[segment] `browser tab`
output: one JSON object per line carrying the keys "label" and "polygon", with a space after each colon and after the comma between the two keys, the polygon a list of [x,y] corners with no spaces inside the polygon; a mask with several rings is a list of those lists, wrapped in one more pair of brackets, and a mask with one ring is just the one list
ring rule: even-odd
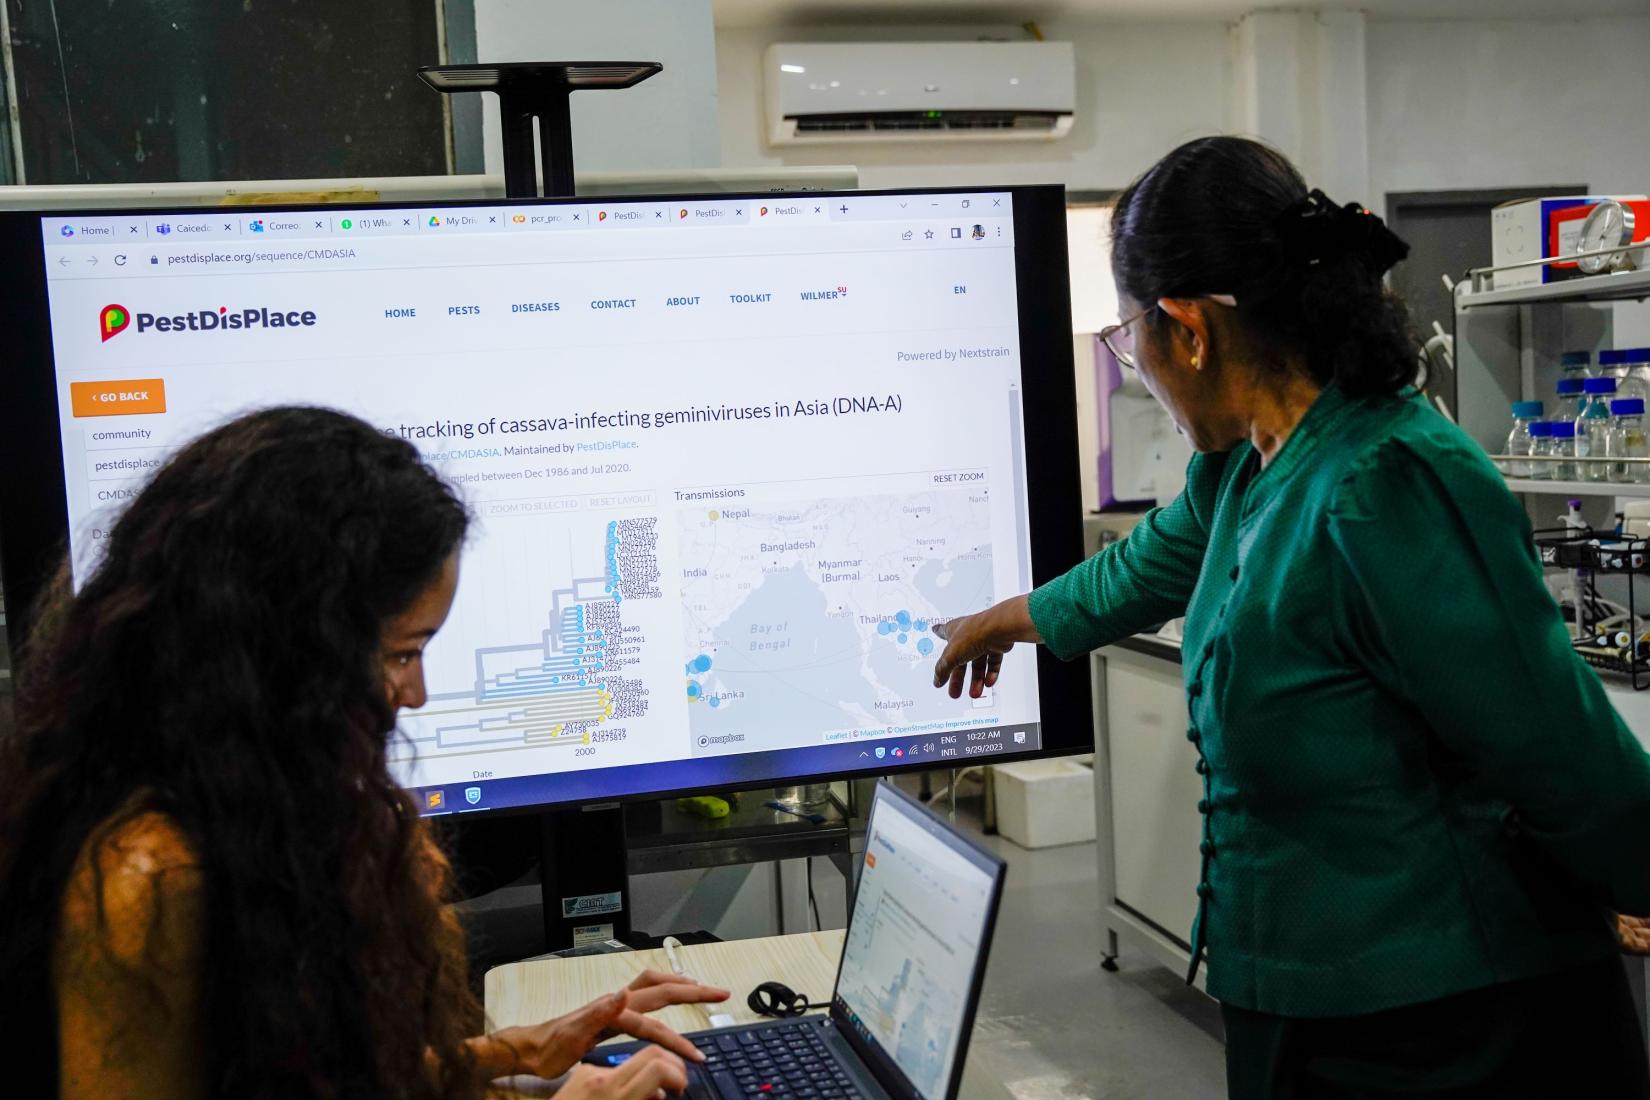
{"label": "browser tab", "polygon": [[466,233],[500,231],[505,228],[505,213],[497,209],[481,208],[461,208],[420,212],[416,219],[420,230],[450,233]]}
{"label": "browser tab", "polygon": [[826,200],[804,196],[776,196],[772,198],[753,201],[755,222],[760,225],[795,225],[824,224],[830,221]]}
{"label": "browser tab", "polygon": [[113,244],[119,241],[121,228],[116,219],[98,217],[82,219],[57,218],[45,219],[43,223],[44,236],[47,242],[56,245],[79,244]]}
{"label": "browser tab", "polygon": [[555,205],[550,206],[506,208],[501,214],[501,223],[510,230],[582,229],[591,224],[590,212],[586,207],[570,205]]}
{"label": "browser tab", "polygon": [[677,208],[665,203],[646,203],[624,202],[606,206],[599,205],[592,208],[592,224],[599,228],[660,228],[677,223]]}
{"label": "browser tab", "polygon": [[300,238],[329,235],[331,227],[331,217],[306,212],[302,213],[256,214],[243,216],[241,220],[241,235],[247,238]]}
{"label": "browser tab", "polygon": [[342,212],[332,219],[339,235],[350,236],[376,236],[418,233],[419,212],[402,210],[381,210],[361,212],[350,211]]}
{"label": "browser tab", "polygon": [[761,205],[759,200],[737,200],[708,202],[685,200],[678,207],[678,222],[687,225],[721,225],[748,224],[751,219],[752,207]]}
{"label": "browser tab", "polygon": [[208,215],[179,215],[150,218],[146,220],[149,239],[173,243],[192,240],[220,240],[241,238],[239,216],[212,214]]}

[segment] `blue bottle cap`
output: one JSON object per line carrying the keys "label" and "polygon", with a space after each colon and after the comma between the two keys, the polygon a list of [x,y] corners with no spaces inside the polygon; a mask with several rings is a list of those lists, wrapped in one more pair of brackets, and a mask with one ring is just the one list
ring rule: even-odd
{"label": "blue bottle cap", "polygon": [[1583,380],[1576,378],[1560,379],[1557,384],[1557,394],[1562,397],[1581,394],[1583,390]]}
{"label": "blue bottle cap", "polygon": [[1529,432],[1532,437],[1551,437],[1553,424],[1545,421],[1535,421],[1529,425]]}
{"label": "blue bottle cap", "polygon": [[1542,401],[1520,401],[1512,403],[1511,410],[1513,417],[1520,419],[1527,419],[1539,417],[1543,414],[1544,409]]}
{"label": "blue bottle cap", "polygon": [[1621,365],[1626,362],[1624,349],[1604,349],[1598,353],[1598,362],[1601,367]]}
{"label": "blue bottle cap", "polygon": [[1650,347],[1641,347],[1637,348],[1621,349],[1622,362],[1632,364],[1650,362]]}
{"label": "blue bottle cap", "polygon": [[1615,378],[1588,378],[1583,381],[1584,392],[1589,395],[1616,393],[1617,385]]}
{"label": "blue bottle cap", "polygon": [[1588,351],[1568,351],[1561,354],[1560,359],[1560,365],[1565,367],[1579,365],[1584,367],[1590,365],[1592,360],[1592,353]]}
{"label": "blue bottle cap", "polygon": [[1638,416],[1644,413],[1645,403],[1641,398],[1627,398],[1611,401],[1610,407],[1613,414],[1617,416]]}
{"label": "blue bottle cap", "polygon": [[1567,421],[1558,421],[1551,424],[1551,435],[1555,438],[1562,439],[1573,438],[1575,435],[1575,426],[1573,422]]}

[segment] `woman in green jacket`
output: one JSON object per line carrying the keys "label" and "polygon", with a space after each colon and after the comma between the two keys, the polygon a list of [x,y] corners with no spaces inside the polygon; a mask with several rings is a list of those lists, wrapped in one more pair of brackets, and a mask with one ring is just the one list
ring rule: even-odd
{"label": "woman in green jacket", "polygon": [[1115,357],[1137,371],[1196,449],[1181,497],[1146,516],[1127,539],[1032,592],[947,624],[935,684],[977,695],[996,681],[1003,653],[1016,642],[1041,642],[1067,660],[1182,614],[1190,729],[1205,789],[1193,970],[1206,965],[1208,991],[1223,1003],[1231,1097],[1650,1096],[1650,1080],[1610,912],[1650,913],[1650,762],[1572,646],[1533,549],[1528,519],[1480,448],[1413,391],[1416,357],[1401,305],[1381,288],[1381,277],[1408,249],[1366,210],[1332,205],[1272,149],[1225,136],[1184,144],[1123,192],[1114,211],[1112,260],[1123,320],[1103,333]]}

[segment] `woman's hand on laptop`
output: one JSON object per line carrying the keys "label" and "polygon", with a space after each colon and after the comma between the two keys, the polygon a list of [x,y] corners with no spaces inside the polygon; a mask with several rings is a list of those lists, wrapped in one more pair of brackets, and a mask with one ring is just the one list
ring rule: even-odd
{"label": "woman's hand on laptop", "polygon": [[680,1058],[658,1047],[648,1047],[616,1068],[604,1069],[588,1065],[578,1065],[554,1094],[559,1100],[643,1100],[685,1093],[688,1084],[687,1069]]}
{"label": "woman's hand on laptop", "polygon": [[702,983],[686,975],[669,973],[650,969],[642,972],[625,987],[629,997],[629,1008],[635,1013],[647,1013],[672,1005],[720,1003],[729,999],[730,991]]}
{"label": "woman's hand on laptop", "polygon": [[722,1002],[729,998],[729,992],[679,976],[649,970],[639,974],[625,990],[600,998],[575,1011],[535,1026],[502,1029],[491,1037],[514,1052],[515,1071],[550,1078],[562,1075],[601,1041],[622,1034],[651,1043],[684,1059],[700,1062],[704,1057],[693,1045],[665,1023],[646,1014],[670,1005]]}

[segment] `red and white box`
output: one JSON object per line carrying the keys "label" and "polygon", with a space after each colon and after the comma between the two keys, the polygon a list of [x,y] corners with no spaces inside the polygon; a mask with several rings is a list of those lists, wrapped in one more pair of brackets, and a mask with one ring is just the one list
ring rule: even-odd
{"label": "red and white box", "polygon": [[[1568,208],[1554,212],[1549,220],[1548,243],[1548,256],[1561,256],[1578,252],[1582,224],[1598,204],[1590,203],[1583,206]],[[1634,223],[1631,243],[1650,242],[1650,199],[1619,198],[1619,202],[1631,212]],[[1575,261],[1550,265],[1551,280],[1576,277],[1584,274]],[[1630,254],[1636,266],[1643,266],[1641,252]]]}
{"label": "red and white box", "polygon": [[[1556,255],[1550,249],[1555,241],[1551,231],[1553,217],[1560,213],[1594,205],[1611,196],[1595,195],[1536,197],[1502,204],[1491,211],[1492,233],[1492,266],[1498,267]],[[1493,279],[1493,289],[1500,290],[1543,284],[1554,280],[1553,264],[1498,272]],[[1644,200],[1646,196],[1621,196],[1623,200]],[[1567,277],[1561,272],[1557,278]]]}

